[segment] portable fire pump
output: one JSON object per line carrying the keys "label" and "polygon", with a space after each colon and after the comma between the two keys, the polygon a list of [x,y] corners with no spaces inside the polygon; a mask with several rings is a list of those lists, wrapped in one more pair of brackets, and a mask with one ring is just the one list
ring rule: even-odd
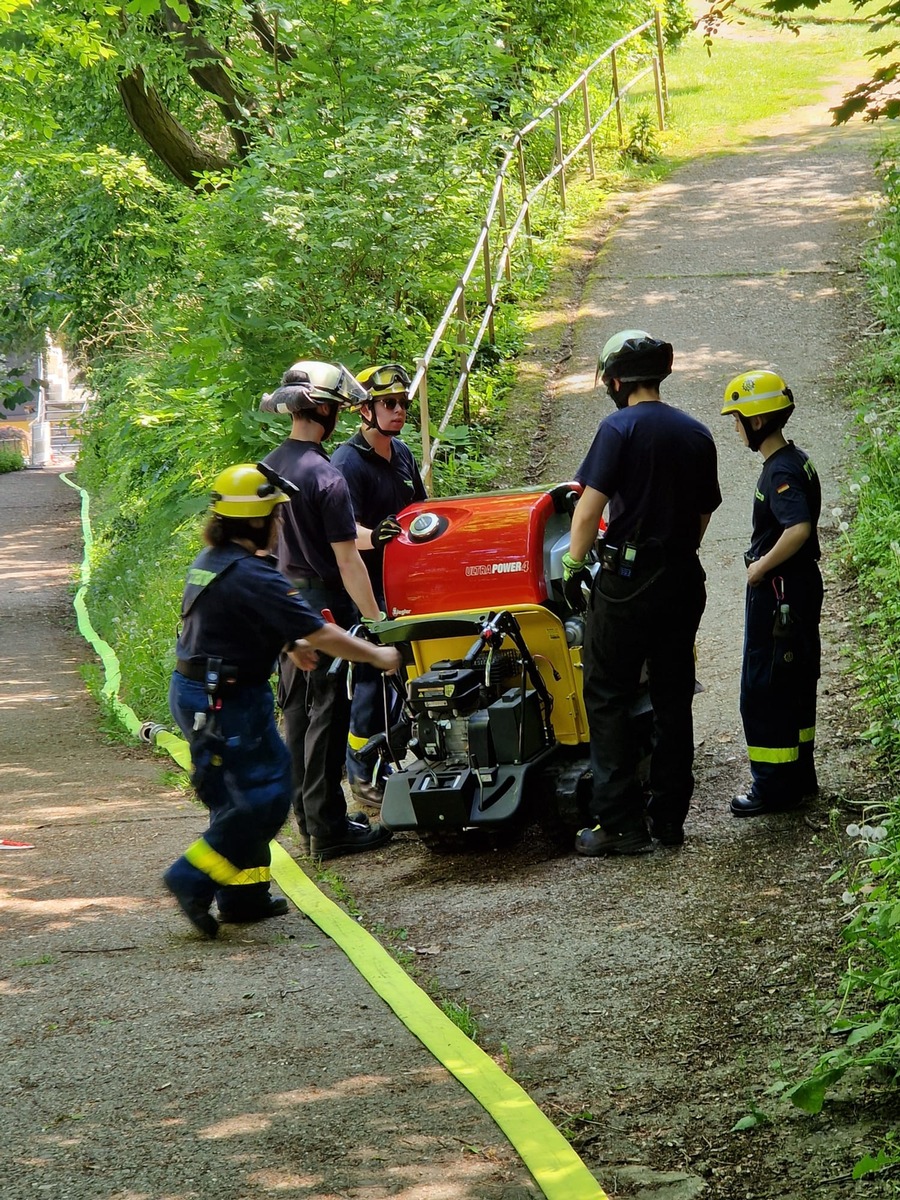
{"label": "portable fire pump", "polygon": [[582,694],[583,617],[571,611],[564,598],[562,556],[568,548],[572,512],[581,488],[568,483],[549,489],[530,489],[424,501],[408,507],[398,516],[403,532],[386,546],[384,572],[388,620],[377,626],[379,640],[402,648],[406,672],[405,718],[377,748],[394,763],[383,794],[382,819],[395,830],[414,830],[436,851],[455,847],[464,830],[491,829],[537,819],[550,833],[565,835],[584,825],[589,776],[588,729]]}

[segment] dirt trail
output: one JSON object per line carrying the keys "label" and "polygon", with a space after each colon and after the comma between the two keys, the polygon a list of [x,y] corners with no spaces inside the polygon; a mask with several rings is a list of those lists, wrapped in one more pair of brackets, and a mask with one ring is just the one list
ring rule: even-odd
{"label": "dirt trail", "polygon": [[[730,1132],[754,1101],[769,1110],[763,1083],[807,1065],[828,1024],[816,1005],[834,996],[841,903],[828,877],[840,847],[829,831],[830,804],[857,792],[856,748],[845,726],[840,592],[830,584],[826,633],[830,648],[819,733],[825,798],[809,815],[736,823],[726,812],[727,799],[743,777],[736,697],[742,550],[756,465],[715,421],[722,384],[732,371],[761,358],[777,363],[799,394],[793,435],[816,456],[832,503],[847,462],[846,415],[828,381],[843,356],[856,302],[854,258],[871,202],[871,157],[860,135],[811,126],[731,155],[696,162],[629,206],[586,284],[568,374],[553,389],[548,480],[570,476],[604,410],[604,400],[587,394],[598,342],[618,326],[646,325],[674,341],[679,361],[666,396],[710,420],[721,449],[726,496],[704,550],[712,595],[700,642],[701,673],[708,689],[697,705],[699,786],[684,849],[617,863],[558,856],[535,837],[489,854],[435,859],[411,836],[401,836],[382,854],[336,863],[344,886],[384,938],[405,946],[435,990],[471,1007],[485,1043],[576,1140],[611,1196],[664,1200],[764,1200],[887,1195],[879,1181],[851,1182],[849,1169],[897,1115],[840,1098],[815,1120],[794,1114],[747,1135]],[[74,634],[64,585],[77,555],[77,498],[50,472],[0,477],[0,601],[2,834],[36,843],[2,858],[5,1096],[0,1131],[8,1162],[4,1193],[15,1200],[44,1192],[78,1200],[256,1200],[261,1197],[433,1200],[512,1200],[535,1195],[524,1170],[489,1119],[413,1040],[335,949],[298,913],[258,928],[231,928],[216,945],[197,943],[160,892],[159,872],[202,827],[197,809],[162,782],[159,760],[103,740],[77,670],[89,655]]]}

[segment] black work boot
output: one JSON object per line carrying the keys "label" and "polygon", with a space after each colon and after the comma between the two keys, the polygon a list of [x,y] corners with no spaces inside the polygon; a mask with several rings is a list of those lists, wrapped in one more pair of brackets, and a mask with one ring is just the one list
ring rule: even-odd
{"label": "black work boot", "polygon": [[608,832],[598,825],[591,829],[582,829],[576,837],[575,846],[576,853],[583,856],[641,855],[653,852],[654,847],[646,828],[638,828],[615,832]]}
{"label": "black work boot", "polygon": [[345,829],[327,837],[311,836],[311,857],[326,860],[350,854],[363,852],[383,845],[392,839],[392,831],[385,826],[377,823],[370,824],[354,821],[348,817]]}
{"label": "black work boot", "polygon": [[752,817],[776,813],[781,813],[793,811],[800,807],[803,802],[803,798],[792,800],[769,800],[759,795],[752,789],[747,794],[734,796],[729,805],[732,815],[739,817]]}
{"label": "black work boot", "polygon": [[250,923],[273,917],[287,915],[290,907],[288,902],[284,897],[268,895],[261,901],[245,908],[240,908],[233,910],[219,908],[219,915],[222,922],[227,923]]}
{"label": "black work boot", "polygon": [[197,931],[207,938],[211,940],[216,938],[219,930],[219,923],[209,910],[209,905],[205,905],[195,897],[178,892],[168,880],[168,872],[163,877],[163,882],[168,891],[173,895],[181,910]]}
{"label": "black work boot", "polygon": [[674,821],[656,821],[651,818],[650,823],[650,831],[651,837],[659,841],[661,845],[672,847],[683,845],[685,838],[683,825]]}

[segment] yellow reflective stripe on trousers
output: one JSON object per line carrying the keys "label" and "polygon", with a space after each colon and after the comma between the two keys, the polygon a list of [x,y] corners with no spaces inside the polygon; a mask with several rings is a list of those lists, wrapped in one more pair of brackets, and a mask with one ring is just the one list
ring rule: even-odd
{"label": "yellow reflective stripe on trousers", "polygon": [[348,744],[352,750],[357,751],[367,744],[369,738],[356,735],[351,732],[348,735]]}
{"label": "yellow reflective stripe on trousers", "polygon": [[815,742],[815,726],[813,726],[808,728],[800,730],[799,737],[800,744]]}
{"label": "yellow reflective stripe on trousers", "polygon": [[779,748],[748,746],[748,756],[751,762],[755,762],[777,764],[795,762],[799,759],[799,747]]}
{"label": "yellow reflective stripe on trousers", "polygon": [[237,868],[224,857],[217,852],[203,839],[199,839],[185,851],[184,856],[188,861],[221,886],[235,886],[268,883],[271,877],[270,868],[265,865],[241,870]]}

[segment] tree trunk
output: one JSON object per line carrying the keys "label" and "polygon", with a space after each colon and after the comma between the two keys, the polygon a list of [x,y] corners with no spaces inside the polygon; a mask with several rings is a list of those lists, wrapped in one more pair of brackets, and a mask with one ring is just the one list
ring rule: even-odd
{"label": "tree trunk", "polygon": [[205,172],[229,171],[235,164],[201,147],[168,110],[154,88],[148,88],[142,69],[138,67],[117,79],[117,87],[130,123],[146,143],[180,182],[193,189],[198,187],[198,176]]}

